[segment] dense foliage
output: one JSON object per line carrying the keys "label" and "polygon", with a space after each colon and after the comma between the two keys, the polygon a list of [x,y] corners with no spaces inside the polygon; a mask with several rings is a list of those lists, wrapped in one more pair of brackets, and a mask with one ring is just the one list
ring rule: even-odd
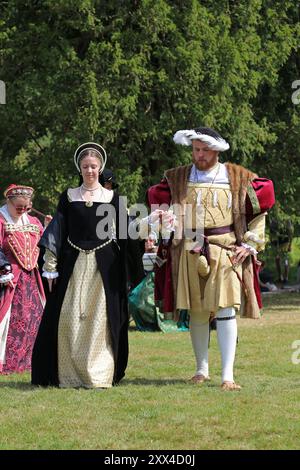
{"label": "dense foliage", "polygon": [[277,210],[281,218],[291,217],[296,221],[300,198],[299,132],[300,104],[292,103],[293,82],[300,79],[300,22],[298,2],[273,0],[109,0],[10,0],[1,2],[0,25],[0,79],[6,83],[6,105],[0,105],[0,131],[1,189],[11,181],[33,184],[38,194],[36,204],[41,210],[53,209],[62,189],[77,182],[72,159],[75,148],[84,141],[97,140],[108,150],[109,166],[115,171],[122,191],[126,193],[130,202],[143,201],[146,186],[159,180],[165,169],[190,161],[190,150],[175,146],[171,139],[176,130],[204,125],[215,127],[232,145],[225,158],[247,166],[260,174],[274,179],[278,201]]}

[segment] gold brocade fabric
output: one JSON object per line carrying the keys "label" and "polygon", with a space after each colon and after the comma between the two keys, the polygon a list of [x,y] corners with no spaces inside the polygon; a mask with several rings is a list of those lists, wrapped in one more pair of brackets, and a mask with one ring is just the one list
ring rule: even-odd
{"label": "gold brocade fabric", "polygon": [[233,223],[232,208],[231,209],[232,201],[231,191],[229,184],[220,184],[200,183],[188,183],[187,188],[187,195],[186,202],[192,209],[192,220],[187,219],[187,223],[190,228],[196,227],[196,207],[203,209],[203,215],[202,215],[205,228],[219,227],[230,225]]}
{"label": "gold brocade fabric", "polygon": [[[215,314],[220,308],[231,307],[239,309],[241,301],[241,290],[240,283],[227,255],[227,251],[217,246],[210,244],[210,274],[204,278],[198,275],[198,263],[199,255],[189,253],[194,244],[187,238],[180,257],[177,296],[177,309],[188,309],[194,320],[206,321],[211,314]],[[191,208],[191,216],[185,218],[186,226],[191,229],[196,227],[196,207],[200,213],[205,228],[220,227],[231,225],[233,221],[231,202],[231,193],[229,185],[224,184],[188,183],[187,202]],[[226,234],[209,236],[209,240],[217,242],[228,246],[236,242],[234,231]],[[237,268],[241,274],[241,267]]]}
{"label": "gold brocade fabric", "polygon": [[96,263],[95,253],[79,253],[73,272],[68,285],[61,311],[58,332],[58,362],[59,386],[64,387],[107,388],[112,386],[114,371],[114,361],[106,310],[106,298],[102,279]]}
{"label": "gold brocade fabric", "polygon": [[52,273],[57,271],[57,259],[55,255],[48,249],[47,248],[45,249],[44,260],[43,271],[47,272]]}

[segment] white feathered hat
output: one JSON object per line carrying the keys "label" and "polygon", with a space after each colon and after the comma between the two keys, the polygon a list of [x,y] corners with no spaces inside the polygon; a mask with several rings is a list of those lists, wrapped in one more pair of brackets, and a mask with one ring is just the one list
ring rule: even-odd
{"label": "white feathered hat", "polygon": [[173,139],[176,144],[188,146],[192,145],[192,140],[200,140],[205,143],[211,150],[220,151],[220,152],[228,150],[230,147],[227,141],[220,136],[217,132],[210,128],[203,127],[199,127],[194,129],[188,130],[180,130],[175,133]]}

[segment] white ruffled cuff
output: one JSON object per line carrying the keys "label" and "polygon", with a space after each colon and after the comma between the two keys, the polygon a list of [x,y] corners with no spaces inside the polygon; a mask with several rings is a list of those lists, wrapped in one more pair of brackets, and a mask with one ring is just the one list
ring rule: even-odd
{"label": "white ruffled cuff", "polygon": [[0,277],[0,284],[4,284],[12,280],[14,277],[13,273],[10,273],[2,275]]}
{"label": "white ruffled cuff", "polygon": [[148,216],[144,218],[137,221],[138,225],[138,227],[139,237],[142,239],[147,239],[149,235],[149,218]]}
{"label": "white ruffled cuff", "polygon": [[48,279],[54,279],[58,277],[59,277],[59,273],[57,272],[52,272],[44,271],[42,274],[42,276]]}
{"label": "white ruffled cuff", "polygon": [[241,245],[248,250],[249,250],[250,254],[256,256],[258,253],[256,249],[250,245],[246,243],[242,243]]}
{"label": "white ruffled cuff", "polygon": [[158,236],[156,232],[152,230],[149,233],[148,238],[152,240],[154,240],[155,244],[158,242]]}
{"label": "white ruffled cuff", "polygon": [[244,239],[246,243],[248,241],[252,241],[255,243],[259,245],[263,245],[265,244],[265,240],[260,238],[259,237],[257,233],[251,231],[247,231],[244,235]]}
{"label": "white ruffled cuff", "polygon": [[158,242],[160,231],[163,239],[170,239],[171,233],[175,231],[176,223],[176,216],[172,211],[168,211],[169,213],[169,219],[167,223],[163,221],[161,225],[159,218],[153,221],[152,213],[149,215],[141,219],[136,219],[129,223],[129,234],[131,230],[138,231],[139,237],[141,239],[145,239],[149,238]]}
{"label": "white ruffled cuff", "polygon": [[169,240],[171,236],[172,232],[174,232],[176,227],[177,222],[177,218],[175,214],[174,214],[172,210],[169,210],[168,212],[169,220],[168,222],[164,222],[163,220],[161,232],[162,234],[162,238],[166,240]]}
{"label": "white ruffled cuff", "polygon": [[265,227],[266,213],[262,213],[249,222],[248,227],[248,231],[244,234],[243,241],[244,242],[251,246],[258,251],[262,251],[265,247]]}

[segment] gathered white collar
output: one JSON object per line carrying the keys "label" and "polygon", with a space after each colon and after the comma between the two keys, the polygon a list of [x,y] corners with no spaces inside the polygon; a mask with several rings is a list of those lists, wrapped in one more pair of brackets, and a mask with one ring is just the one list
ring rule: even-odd
{"label": "gathered white collar", "polygon": [[228,172],[225,164],[219,163],[212,168],[206,171],[202,171],[197,169],[195,165],[192,166],[188,181],[194,183],[211,183],[213,180],[215,184],[229,184]]}
{"label": "gathered white collar", "polygon": [[[114,195],[114,191],[113,190],[109,190],[105,188],[101,185],[100,184],[98,189],[94,190],[94,198],[92,198],[92,201],[95,202],[107,203],[111,202],[112,199]],[[69,201],[73,202],[76,201],[84,201],[86,200],[82,197],[84,192],[81,186],[80,187],[74,188],[69,188],[67,192],[68,197]]]}

